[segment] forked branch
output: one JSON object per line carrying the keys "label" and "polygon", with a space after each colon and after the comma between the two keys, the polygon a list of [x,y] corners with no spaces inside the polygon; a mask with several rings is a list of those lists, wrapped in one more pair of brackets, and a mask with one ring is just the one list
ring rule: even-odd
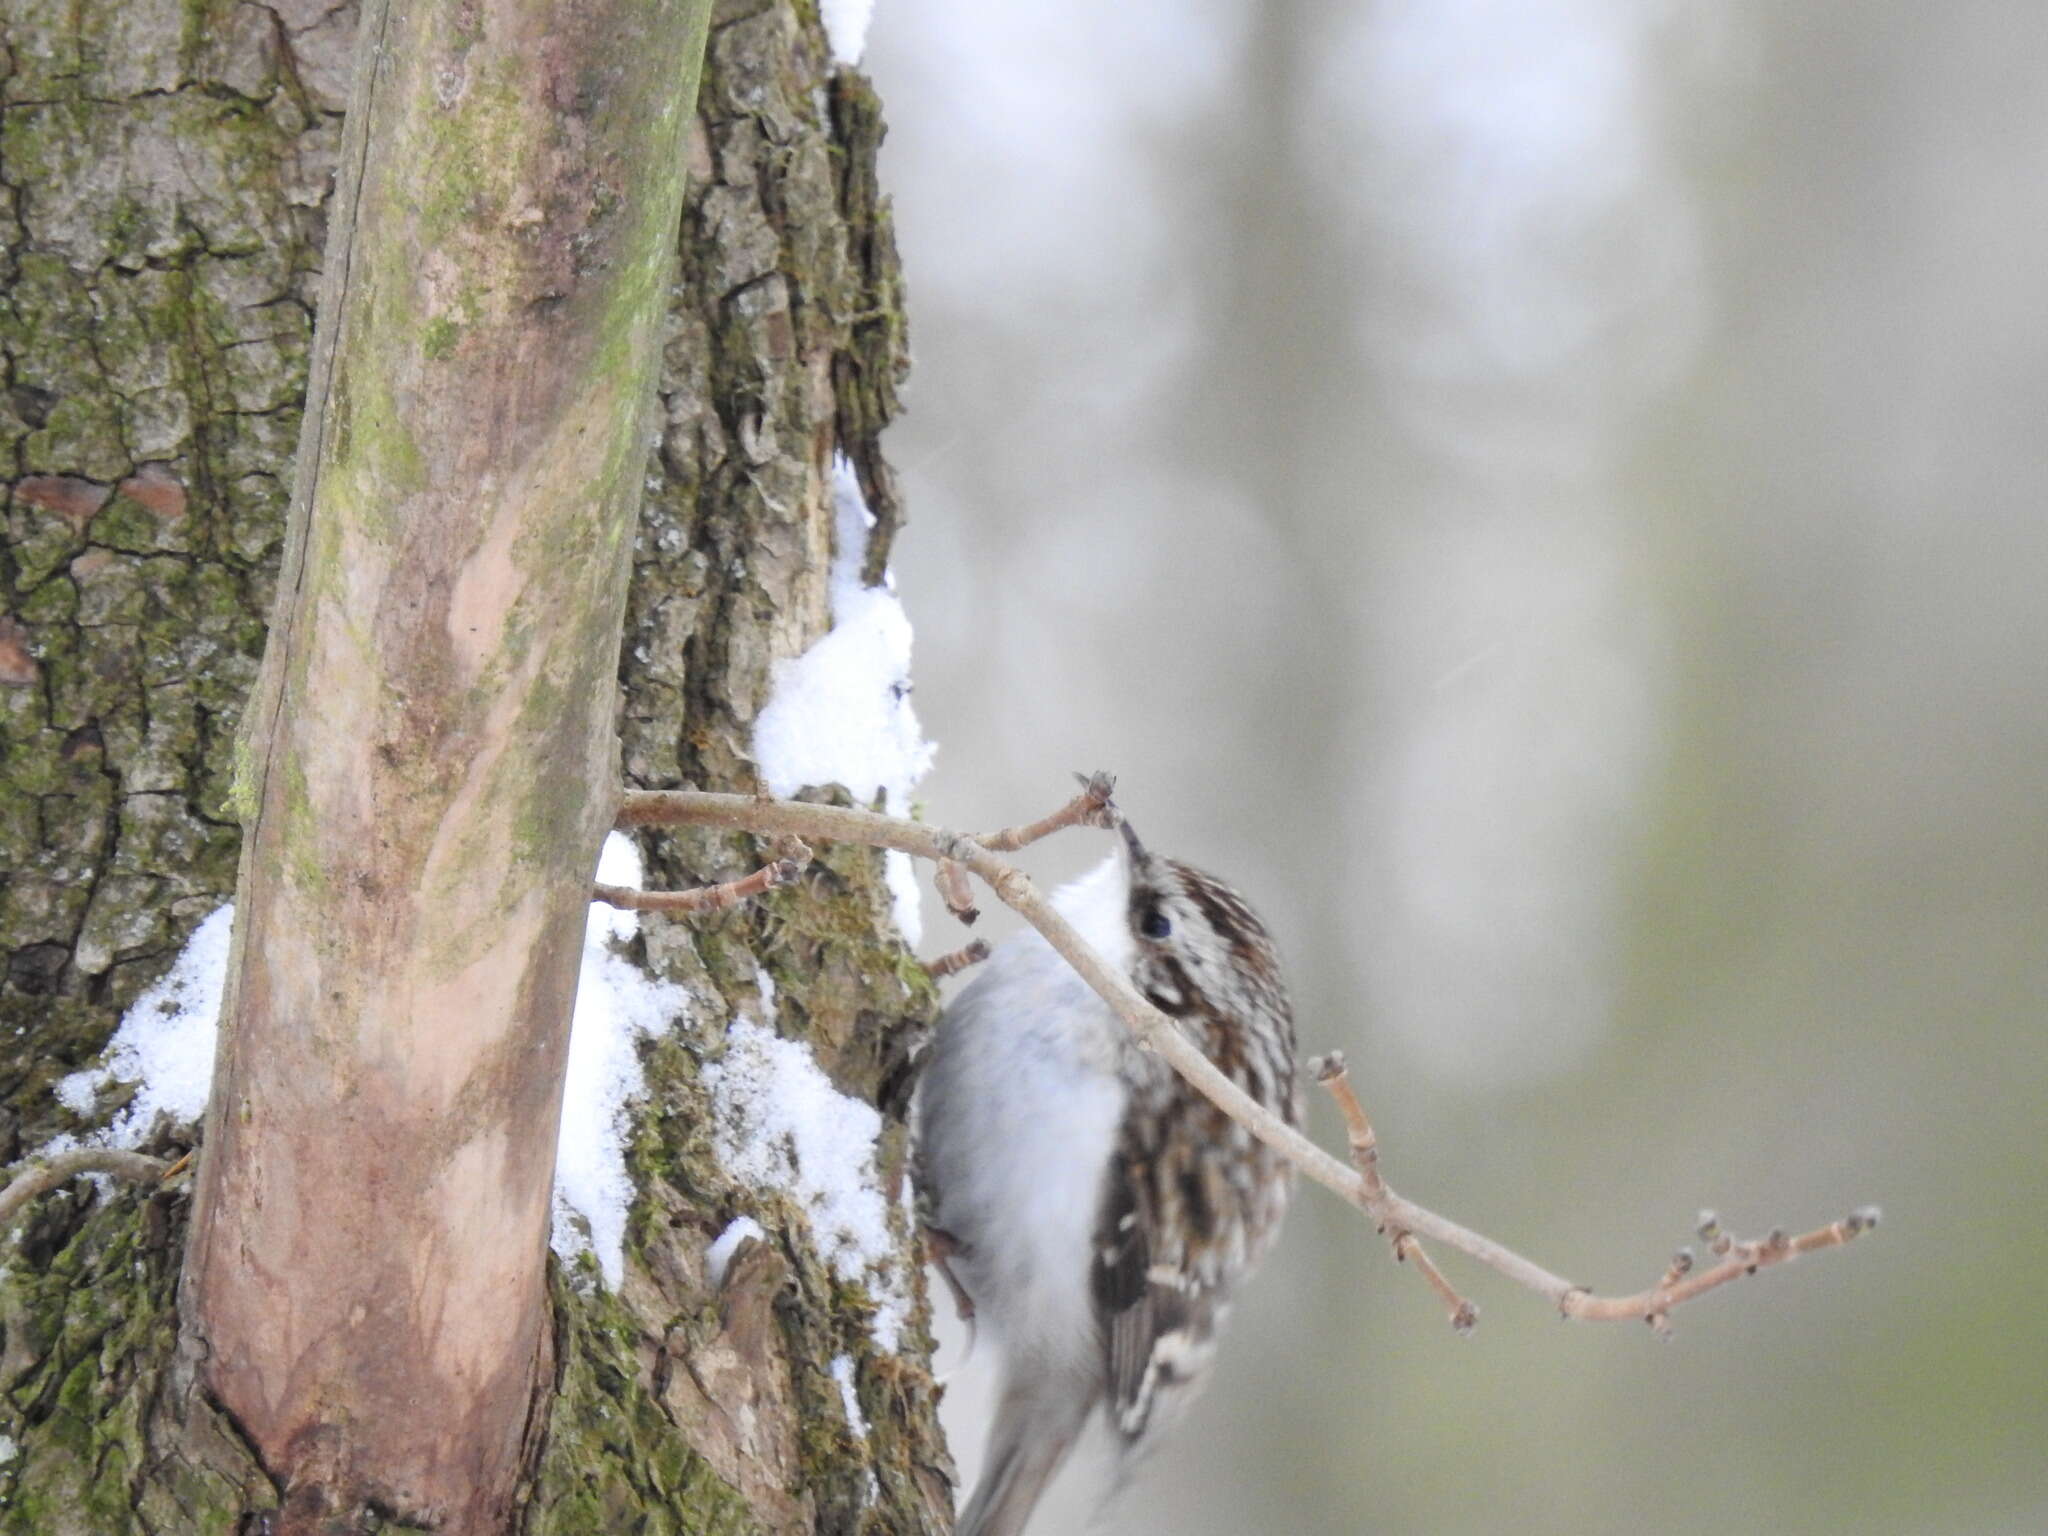
{"label": "forked branch", "polygon": [[1171,1019],[1153,1007],[1079,935],[1028,877],[989,847],[1018,848],[1066,825],[1114,825],[1107,775],[1096,775],[1072,801],[1044,820],[981,839],[854,808],[696,791],[628,791],[622,795],[617,823],[621,828],[685,824],[862,844],[962,866],[1029,922],[1111,1008],[1140,1044],[1164,1057],[1189,1083],[1238,1123],[1289,1158],[1303,1174],[1366,1211],[1394,1243],[1396,1256],[1413,1262],[1438,1292],[1455,1326],[1468,1328],[1476,1315],[1429,1261],[1419,1239],[1459,1251],[1547,1298],[1566,1318],[1591,1321],[1646,1320],[1661,1328],[1671,1309],[1732,1280],[1815,1250],[1844,1244],[1877,1224],[1873,1207],[1794,1238],[1775,1232],[1759,1242],[1736,1242],[1714,1227],[1707,1240],[1716,1262],[1697,1271],[1674,1264],[1657,1285],[1629,1297],[1600,1297],[1491,1240],[1395,1193],[1378,1174],[1376,1142],[1339,1059],[1327,1078],[1346,1116],[1355,1165],[1349,1167],[1255,1101],[1213,1065]]}
{"label": "forked branch", "polygon": [[1098,771],[1089,775],[1074,774],[1082,790],[1056,811],[1035,822],[983,835],[974,839],[981,847],[992,852],[1016,851],[1068,827],[1083,826],[1112,831],[1118,822],[1113,803],[1115,776]]}
{"label": "forked branch", "polygon": [[[1348,1070],[1343,1053],[1334,1051],[1309,1062],[1310,1073],[1329,1090],[1344,1117],[1352,1161],[1361,1181],[1360,1201],[1370,1211],[1389,1194],[1379,1171],[1376,1135],[1348,1079]],[[1477,1309],[1454,1290],[1411,1232],[1381,1217],[1377,1227],[1389,1240],[1397,1262],[1411,1262],[1445,1306],[1452,1328],[1461,1335],[1470,1333],[1476,1325]]]}
{"label": "forked branch", "polygon": [[[1474,1240],[1470,1245],[1447,1236],[1443,1240],[1553,1300],[1567,1319],[1591,1321],[1643,1320],[1666,1337],[1670,1309],[1729,1282],[1805,1253],[1839,1245],[1878,1225],[1878,1209],[1868,1207],[1796,1238],[1777,1230],[1758,1242],[1738,1242],[1722,1231],[1712,1211],[1701,1212],[1699,1234],[1719,1262],[1695,1273],[1692,1251],[1680,1250],[1658,1284],[1631,1296],[1605,1297],[1564,1280],[1477,1235],[1455,1231]],[[1334,1051],[1310,1064],[1315,1076],[1329,1091],[1343,1117],[1360,1184],[1355,1198],[1393,1242],[1397,1259],[1412,1259],[1449,1309],[1452,1327],[1467,1333],[1476,1321],[1476,1312],[1451,1289],[1415,1241],[1408,1222],[1417,1214],[1441,1219],[1393,1193],[1379,1172],[1376,1135],[1350,1082],[1343,1054]]]}
{"label": "forked branch", "polygon": [[[1114,828],[1115,816],[1112,800],[1115,780],[1113,776],[1099,771],[1090,775],[1075,774],[1082,791],[1053,813],[1032,823],[982,835],[974,840],[989,852],[1015,851],[1071,826],[1088,826],[1103,829]],[[944,903],[957,920],[970,925],[980,916],[964,864],[944,857],[937,864],[934,881]]]}

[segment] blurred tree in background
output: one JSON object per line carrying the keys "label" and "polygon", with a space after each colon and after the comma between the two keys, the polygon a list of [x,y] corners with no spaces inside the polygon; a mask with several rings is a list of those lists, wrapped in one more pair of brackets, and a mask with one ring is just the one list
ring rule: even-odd
{"label": "blurred tree in background", "polygon": [[[1537,1304],[1457,1269],[1486,1315],[1462,1345],[1344,1209],[1308,1192],[1273,1268],[1251,1290],[1212,1391],[1117,1509],[1119,1530],[1328,1533],[1854,1531],[1984,1536],[2048,1527],[2048,1238],[2032,1214],[2048,1178],[2039,1114],[2048,1097],[2048,799],[2048,465],[2037,426],[2048,406],[2046,13],[2019,2],[1714,7],[1655,0],[1329,0],[1008,9],[885,0],[867,60],[892,102],[891,174],[919,321],[916,383],[893,445],[918,522],[898,568],[919,636],[920,709],[943,747],[929,803],[948,825],[998,821],[1053,765],[1109,765],[1147,833],[1232,876],[1273,920],[1297,977],[1305,1049],[1348,1049],[1397,1185],[1593,1284],[1650,1276],[1705,1202],[1750,1225],[1818,1220],[1865,1198],[1886,1207],[1882,1242],[1679,1315],[1676,1341],[1556,1326]],[[947,1402],[970,1477],[981,1380],[970,1360]]]}

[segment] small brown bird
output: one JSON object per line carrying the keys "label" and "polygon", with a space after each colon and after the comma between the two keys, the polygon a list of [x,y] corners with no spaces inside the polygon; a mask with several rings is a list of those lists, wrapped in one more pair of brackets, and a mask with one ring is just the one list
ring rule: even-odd
{"label": "small brown bird", "polygon": [[[919,1179],[951,1273],[1000,1347],[1004,1379],[983,1473],[957,1527],[959,1536],[1016,1536],[1097,1406],[1103,1407],[1127,1468],[1195,1395],[1208,1371],[1234,1290],[1273,1242],[1291,1190],[1291,1166],[1186,1084],[1163,1060],[1137,1047],[1113,1012],[1034,932],[1006,942],[942,1016],[919,1091]],[[1299,1105],[1292,1010],[1274,946],[1265,928],[1236,891],[1196,868],[1148,852],[1126,825],[1121,853],[1054,898],[1066,918],[1251,1097],[1296,1124]]]}

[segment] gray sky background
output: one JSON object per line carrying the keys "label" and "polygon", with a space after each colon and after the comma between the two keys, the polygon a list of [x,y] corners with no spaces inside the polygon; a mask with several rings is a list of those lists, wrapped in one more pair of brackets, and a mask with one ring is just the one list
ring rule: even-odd
{"label": "gray sky background", "polygon": [[[1882,1203],[1884,1232],[1684,1311],[1668,1347],[1638,1329],[1559,1327],[1538,1300],[1454,1263],[1484,1319],[1463,1342],[1351,1211],[1304,1189],[1280,1254],[1244,1301],[1213,1389],[1111,1514],[1128,1532],[1703,1533],[1750,1528],[1969,1536],[2048,1529],[2048,1161],[2039,1124],[2048,1098],[2048,433],[2048,9],[2019,0],[1721,5],[1664,0],[1296,0],[1011,6],[880,0],[866,58],[891,114],[885,165],[910,284],[916,376],[891,447],[910,505],[896,576],[918,633],[918,711],[942,750],[923,797],[934,820],[980,827],[1037,815],[1066,793],[1068,769],[1111,768],[1146,839],[1230,877],[1265,911],[1292,964],[1304,1050],[1348,1050],[1398,1187],[1604,1290],[1648,1284],[1706,1203],[1752,1232]],[[977,1465],[986,1359],[960,1370],[949,1406],[964,1472]],[[1076,872],[1098,853],[1081,835],[1034,857],[1048,879]],[[927,950],[955,942],[929,900]],[[1087,1490],[1046,1523],[1078,1530]]]}

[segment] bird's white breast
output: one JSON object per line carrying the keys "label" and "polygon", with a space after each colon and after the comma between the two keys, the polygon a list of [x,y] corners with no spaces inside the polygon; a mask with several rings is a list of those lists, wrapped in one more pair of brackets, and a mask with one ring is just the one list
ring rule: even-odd
{"label": "bird's white breast", "polygon": [[[1003,943],[974,982],[949,1006],[927,1069],[920,1156],[938,1193],[934,1221],[964,1245],[956,1267],[982,1318],[1003,1338],[1005,1348],[1089,1357],[1094,1349],[1088,1273],[1103,1178],[1125,1111],[1128,1090],[1118,1071],[1126,1033],[1109,1009],[1036,932]],[[1128,966],[1131,944],[1125,914],[1126,874],[1115,856],[1054,896],[1057,907],[1115,967]]]}

